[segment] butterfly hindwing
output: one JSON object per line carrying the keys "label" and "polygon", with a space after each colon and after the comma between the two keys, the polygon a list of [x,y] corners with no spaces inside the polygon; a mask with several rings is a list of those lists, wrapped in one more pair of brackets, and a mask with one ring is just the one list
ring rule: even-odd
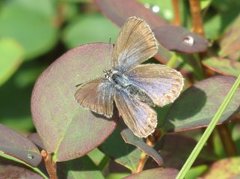
{"label": "butterfly hindwing", "polygon": [[125,123],[131,130],[135,135],[141,138],[146,137],[152,133],[153,133],[157,125],[157,115],[155,111],[150,107],[146,104],[139,101],[131,97],[128,93],[123,90],[116,90],[114,98],[117,108]]}
{"label": "butterfly hindwing", "polygon": [[112,84],[108,81],[104,79],[100,78],[99,78],[86,83],[80,86],[78,90],[77,90],[75,94],[75,98],[80,105],[84,107],[89,109],[94,112],[105,115],[107,117],[111,117],[113,113],[113,102],[114,88]]}
{"label": "butterfly hindwing", "polygon": [[152,57],[157,53],[158,49],[158,45],[153,33],[148,24],[143,20],[139,18],[135,17],[130,17],[124,25],[119,35],[113,50],[112,58],[113,62],[113,67],[123,72],[127,71],[137,65],[143,62]]}
{"label": "butterfly hindwing", "polygon": [[126,74],[133,85],[134,85],[145,91],[148,96],[153,100],[154,104],[158,105],[159,106],[163,106],[172,102],[178,97],[182,89],[184,84],[182,75],[179,72],[164,65],[156,64],[142,64],[127,72]]}

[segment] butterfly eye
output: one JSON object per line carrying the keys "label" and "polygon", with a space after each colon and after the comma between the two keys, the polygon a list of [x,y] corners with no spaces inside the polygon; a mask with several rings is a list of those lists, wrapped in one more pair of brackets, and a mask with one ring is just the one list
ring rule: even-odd
{"label": "butterfly eye", "polygon": [[112,76],[112,70],[104,70],[104,76],[107,80],[108,79]]}

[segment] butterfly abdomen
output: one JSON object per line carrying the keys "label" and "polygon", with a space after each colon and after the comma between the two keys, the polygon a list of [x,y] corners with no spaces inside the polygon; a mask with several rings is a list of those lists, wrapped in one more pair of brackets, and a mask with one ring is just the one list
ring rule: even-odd
{"label": "butterfly abdomen", "polygon": [[131,84],[126,87],[126,91],[129,95],[130,96],[131,96],[136,99],[151,106],[154,106],[153,100],[142,90],[136,86],[135,86]]}

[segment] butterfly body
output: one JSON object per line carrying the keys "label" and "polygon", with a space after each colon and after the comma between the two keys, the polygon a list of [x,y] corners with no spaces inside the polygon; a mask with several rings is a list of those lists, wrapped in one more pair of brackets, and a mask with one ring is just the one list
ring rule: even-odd
{"label": "butterfly body", "polygon": [[106,117],[110,118],[113,114],[113,103],[115,103],[119,113],[125,123],[137,137],[146,137],[152,133],[153,133],[157,125],[157,113],[151,108],[156,105],[161,107],[174,101],[179,95],[183,86],[183,78],[181,74],[175,70],[160,64],[140,64],[142,63],[156,54],[158,50],[158,44],[153,33],[147,23],[142,19],[135,17],[130,17],[124,25],[114,46],[112,54],[112,69],[104,71],[104,76],[83,84],[81,84],[75,94],[75,98],[80,105]]}
{"label": "butterfly body", "polygon": [[130,85],[130,81],[128,80],[127,76],[126,76],[120,72],[116,70],[108,70],[104,73],[106,74],[104,75],[107,80],[109,80],[109,82],[110,82],[117,88],[125,88]]}
{"label": "butterfly body", "polygon": [[109,82],[113,85],[115,89],[127,94],[127,95],[140,101],[146,103],[151,106],[154,106],[154,104],[151,98],[142,90],[138,87],[136,85],[132,84],[131,80],[129,80],[127,76],[120,72],[116,70],[109,70],[105,71],[105,79],[109,80]]}

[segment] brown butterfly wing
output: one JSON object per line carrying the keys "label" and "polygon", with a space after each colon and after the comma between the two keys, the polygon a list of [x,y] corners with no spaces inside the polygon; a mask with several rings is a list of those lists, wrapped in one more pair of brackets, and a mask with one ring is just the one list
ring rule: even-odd
{"label": "brown butterfly wing", "polygon": [[141,102],[140,101],[130,97],[126,92],[120,89],[121,90],[116,90],[114,98],[117,107],[120,115],[121,115],[125,123],[132,132],[137,136],[141,138],[146,137],[152,133],[153,133],[157,125],[157,115],[155,111],[150,107],[146,104]]}
{"label": "brown butterfly wing", "polygon": [[142,19],[135,17],[130,17],[127,21],[122,28],[115,45],[113,51],[112,58],[113,62],[113,66],[117,69],[122,72],[128,71],[128,70],[152,57],[157,53],[158,49],[158,45],[153,33],[148,24]]}
{"label": "brown butterfly wing", "polygon": [[75,94],[75,98],[80,105],[91,110],[92,111],[103,115],[107,117],[112,117],[113,113],[113,101],[114,89],[111,83],[104,79],[100,78],[101,79],[96,79],[86,83],[80,86],[78,90],[77,90]]}
{"label": "brown butterfly wing", "polygon": [[145,91],[148,96],[153,100],[154,104],[158,105],[159,106],[163,106],[172,102],[178,97],[182,89],[184,84],[184,80],[180,72],[177,71],[164,65],[156,64],[142,64],[127,72],[126,74],[133,85],[134,85]]}

